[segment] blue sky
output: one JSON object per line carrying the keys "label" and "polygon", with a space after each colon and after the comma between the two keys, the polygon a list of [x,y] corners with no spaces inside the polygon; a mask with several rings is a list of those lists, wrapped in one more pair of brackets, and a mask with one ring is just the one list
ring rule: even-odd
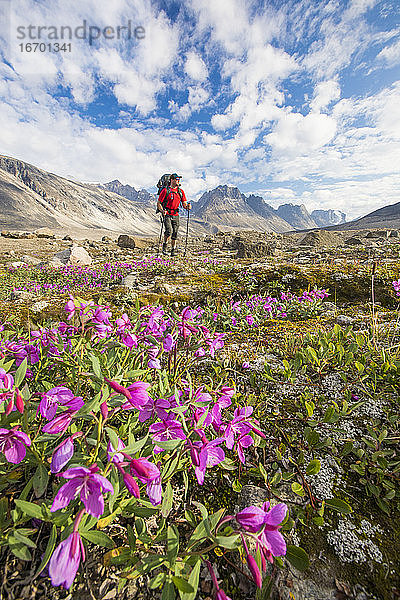
{"label": "blue sky", "polygon": [[[178,170],[183,176],[182,185],[190,198],[198,199],[203,192],[221,184],[237,185],[243,192],[261,194],[273,207],[286,202],[305,204],[308,209],[331,208],[343,210],[351,219],[400,200],[400,6],[398,0],[188,0],[184,1],[151,0],[0,0],[2,15],[1,45],[0,116],[2,127],[0,151],[74,180],[102,182],[117,178],[138,188],[152,189],[160,174]],[[43,29],[40,39],[27,39],[28,25],[78,28],[82,23],[99,28],[125,26],[131,19],[131,27],[144,27],[144,39],[106,39],[102,35],[90,45],[87,39],[70,39],[71,51],[48,52],[47,30]],[[26,52],[24,42],[45,42],[46,51]],[[25,39],[18,39],[17,27],[24,27]]]}

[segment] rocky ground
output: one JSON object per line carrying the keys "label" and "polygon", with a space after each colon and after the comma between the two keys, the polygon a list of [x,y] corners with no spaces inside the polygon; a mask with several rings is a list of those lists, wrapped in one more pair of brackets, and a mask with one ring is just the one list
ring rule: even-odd
{"label": "rocky ground", "polygon": [[[295,293],[316,287],[329,289],[330,296],[319,313],[311,318],[271,322],[256,334],[231,333],[220,356],[221,369],[228,365],[237,388],[247,397],[254,398],[260,420],[268,433],[274,457],[257,447],[256,458],[264,465],[266,475],[255,471],[238,482],[225,473],[224,483],[231,492],[230,504],[240,507],[263,502],[270,494],[290,504],[295,523],[291,541],[307,550],[312,566],[302,574],[292,566],[273,572],[274,586],[271,597],[277,600],[387,600],[400,598],[398,507],[392,499],[398,489],[399,442],[398,419],[399,334],[395,299],[390,284],[400,277],[400,243],[397,231],[321,231],[286,234],[222,233],[189,239],[185,257],[183,233],[178,258],[145,271],[138,264],[157,253],[158,238],[108,237],[106,233],[99,239],[84,239],[43,229],[31,234],[3,232],[0,238],[1,315],[13,313],[20,325],[38,324],[60,300],[53,295],[41,295],[30,290],[15,290],[15,268],[70,264],[96,267],[105,263],[130,263],[121,284],[100,289],[103,298],[122,310],[135,301],[170,304],[177,307],[195,303],[217,307],[223,298],[240,298],[253,293],[274,296],[289,288]],[[116,570],[98,566],[99,557],[91,557],[86,566],[86,575],[72,596],[55,592],[55,598],[161,598],[161,592],[147,592],[145,582],[131,582],[118,597]],[[228,580],[226,590],[233,598],[254,599],[256,589],[244,578],[232,572],[220,575]],[[7,576],[20,581],[12,594],[7,587],[7,598],[27,597],[29,586],[18,578],[18,563],[13,563]],[[304,478],[302,464],[318,458],[322,470]],[[199,598],[209,600],[211,591],[210,582],[204,577]],[[335,509],[324,515],[332,498],[341,498],[347,504]],[[302,492],[290,483],[302,481]],[[377,472],[382,458],[383,474]],[[250,365],[244,371],[243,360]]]}

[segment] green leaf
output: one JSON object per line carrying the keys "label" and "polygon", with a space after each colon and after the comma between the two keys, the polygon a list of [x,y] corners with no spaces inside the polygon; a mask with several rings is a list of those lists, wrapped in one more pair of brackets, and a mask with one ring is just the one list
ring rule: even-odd
{"label": "green leaf", "polygon": [[19,559],[27,561],[32,560],[32,556],[27,546],[23,544],[16,539],[11,535],[8,538],[8,544],[12,553]]}
{"label": "green leaf", "polygon": [[113,448],[114,448],[116,452],[118,448],[118,436],[116,432],[111,428],[109,427],[104,428],[106,429],[108,435]]}
{"label": "green leaf", "polygon": [[224,548],[231,549],[235,549],[239,547],[240,545],[240,536],[238,535],[225,536],[219,535],[221,536],[216,536],[215,540],[218,545]]}
{"label": "green leaf", "polygon": [[286,557],[289,562],[297,569],[301,571],[305,571],[309,566],[309,558],[306,552],[300,547],[289,545],[287,548]]}
{"label": "green leaf", "polygon": [[97,378],[102,380],[103,378],[101,371],[99,358],[93,354],[92,353],[89,357],[91,361],[92,365],[93,371]]}
{"label": "green leaf", "polygon": [[197,593],[198,586],[199,582],[199,578],[202,562],[199,557],[193,567],[188,579],[189,584],[192,586],[193,590],[192,592],[184,592],[180,593],[181,600],[195,600]]}
{"label": "green leaf", "polygon": [[161,512],[162,516],[166,518],[169,514],[172,508],[173,502],[173,489],[170,482],[168,482],[165,488],[164,493],[163,499],[161,507]]}
{"label": "green leaf", "polygon": [[140,451],[145,445],[148,440],[148,435],[146,435],[146,436],[128,445],[124,450],[124,452],[131,455],[136,453]]}
{"label": "green leaf", "polygon": [[327,499],[324,504],[328,507],[337,511],[344,514],[350,514],[353,510],[349,504],[343,500],[342,500],[338,498],[335,498],[331,499]]}
{"label": "green leaf", "polygon": [[47,565],[49,561],[55,547],[57,536],[57,529],[56,525],[53,525],[46,548],[46,549],[41,562],[34,576],[34,579],[40,575]]}
{"label": "green leaf", "polygon": [[175,589],[173,584],[172,581],[167,581],[163,587],[162,593],[161,600],[176,600],[176,598]]}
{"label": "green leaf", "polygon": [[37,468],[35,473],[33,477],[33,487],[36,498],[41,497],[44,493],[47,487],[49,479],[49,475],[48,470],[43,464],[39,464]]}
{"label": "green leaf", "polygon": [[17,369],[14,376],[14,386],[19,388],[21,384],[25,377],[27,369],[27,358],[24,358],[24,359]]}
{"label": "green leaf", "polygon": [[193,503],[198,509],[203,519],[207,518],[209,514],[207,508],[200,502],[194,500]]}
{"label": "green leaf", "polygon": [[154,442],[154,444],[160,447],[165,450],[169,451],[174,450],[183,444],[184,440],[178,439],[173,439],[175,440],[159,441]]}
{"label": "green leaf", "polygon": [[190,593],[194,592],[194,589],[192,585],[188,583],[188,581],[184,578],[172,575],[172,580],[175,586],[178,590],[183,592],[186,593]]}
{"label": "green leaf", "polygon": [[317,474],[320,470],[321,469],[321,465],[320,460],[316,459],[313,459],[308,465],[306,469],[306,474],[309,475],[313,475]]}
{"label": "green leaf", "polygon": [[41,519],[43,518],[41,507],[40,505],[30,502],[23,500],[18,499],[14,501],[17,507],[25,514],[30,517]]}
{"label": "green leaf", "polygon": [[218,511],[212,515],[204,519],[198,524],[189,540],[189,546],[190,546],[205,538],[209,537],[212,530],[214,530],[219,521],[222,517],[226,509],[223,508]]}
{"label": "green leaf", "polygon": [[152,507],[142,506],[135,504],[129,505],[129,504],[123,508],[125,510],[139,517],[147,518],[159,512],[159,508],[157,507]]}
{"label": "green leaf", "polygon": [[36,544],[30,538],[25,535],[19,530],[14,530],[12,536],[19,542],[31,548],[36,548]]}
{"label": "green leaf", "polygon": [[79,532],[81,536],[90,542],[102,547],[106,548],[111,549],[115,547],[115,545],[113,541],[108,535],[101,531],[91,530],[89,531],[82,528]]}
{"label": "green leaf", "polygon": [[296,494],[302,497],[305,496],[305,492],[303,486],[297,482],[293,482],[291,486],[292,491]]}
{"label": "green leaf", "polygon": [[171,569],[174,569],[176,560],[179,550],[179,534],[177,528],[173,525],[169,525],[167,531],[167,555],[168,559]]}
{"label": "green leaf", "polygon": [[158,574],[149,582],[149,586],[148,584],[149,589],[155,589],[159,587],[165,582],[166,578],[166,574],[162,572]]}

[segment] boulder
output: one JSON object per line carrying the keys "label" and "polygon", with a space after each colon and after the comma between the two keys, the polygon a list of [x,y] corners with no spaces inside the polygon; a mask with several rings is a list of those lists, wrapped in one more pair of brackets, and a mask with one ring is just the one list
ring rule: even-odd
{"label": "boulder", "polygon": [[389,237],[392,238],[398,238],[399,236],[399,231],[397,230],[392,230]]}
{"label": "boulder", "polygon": [[67,264],[81,266],[90,265],[92,262],[92,258],[89,254],[83,247],[79,246],[73,246],[70,248],[68,248],[55,254],[50,262],[54,265],[65,265]]}
{"label": "boulder", "polygon": [[371,238],[388,238],[390,234],[390,232],[386,230],[376,230],[372,231],[369,231],[366,235],[365,237],[370,239]]}
{"label": "boulder", "polygon": [[122,285],[130,289],[137,288],[138,284],[138,280],[136,275],[130,274],[125,277],[122,282]]}
{"label": "boulder", "polygon": [[358,237],[352,237],[348,239],[345,242],[346,245],[354,246],[357,245],[363,245],[363,244],[362,240]]}
{"label": "boulder", "polygon": [[269,245],[262,241],[254,243],[241,241],[243,242],[239,242],[237,250],[236,258],[248,258],[259,257],[270,256],[274,254],[274,249]]}
{"label": "boulder", "polygon": [[136,243],[134,238],[130,236],[125,234],[121,234],[118,238],[117,244],[120,248],[129,249],[135,249],[136,247]]}
{"label": "boulder", "polygon": [[308,232],[300,241],[299,244],[302,246],[308,246],[312,248],[329,247],[336,246],[340,244],[340,240],[336,234],[330,231],[322,230]]}
{"label": "boulder", "polygon": [[34,232],[37,238],[52,239],[56,238],[55,237],[53,231],[48,228],[44,227],[39,229]]}

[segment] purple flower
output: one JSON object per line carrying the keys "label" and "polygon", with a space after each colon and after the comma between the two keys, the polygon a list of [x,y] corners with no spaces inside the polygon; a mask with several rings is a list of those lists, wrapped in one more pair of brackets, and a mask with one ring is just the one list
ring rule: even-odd
{"label": "purple flower", "polygon": [[14,382],[13,376],[5,371],[3,368],[0,368],[0,387],[7,390],[11,390],[13,388]]}
{"label": "purple flower", "polygon": [[74,411],[79,410],[84,404],[82,397],[75,397],[72,391],[63,386],[58,386],[47,391],[42,398],[39,405],[39,409],[42,416],[48,420],[52,420],[55,416],[59,404],[67,407]]}
{"label": "purple flower", "polygon": [[161,474],[160,476],[148,482],[146,487],[146,491],[148,495],[150,502],[155,506],[161,503],[162,499],[162,495]]}
{"label": "purple flower", "polygon": [[51,421],[50,421],[41,429],[45,433],[54,434],[58,434],[64,432],[69,426],[73,418],[74,412],[67,410],[62,413],[56,417]]}
{"label": "purple flower", "polygon": [[147,391],[151,384],[140,381],[138,381],[128,386],[127,390],[129,394],[128,398],[128,402],[121,407],[124,409],[128,409],[135,408],[140,410],[145,405],[150,401],[150,397]]}
{"label": "purple flower", "polygon": [[154,400],[149,397],[149,402],[141,408],[139,410],[139,421],[143,423],[144,422],[151,418],[155,418],[156,417],[161,420],[168,420],[168,412],[164,409],[169,409],[171,405],[169,401],[165,399],[161,398]]}
{"label": "purple flower", "polygon": [[76,309],[73,299],[72,298],[66,303],[65,310],[68,313],[67,320],[69,320],[74,316]]}
{"label": "purple flower", "polygon": [[121,335],[121,342],[130,349],[134,348],[133,347],[137,348],[138,344],[138,340],[136,335],[132,334],[128,331],[124,331]]}
{"label": "purple flower", "polygon": [[116,319],[115,324],[116,324],[118,333],[122,333],[123,331],[131,326],[131,323],[129,317],[125,312],[121,317]]}
{"label": "purple flower", "polygon": [[260,543],[264,546],[271,552],[273,556],[282,556],[286,554],[286,543],[282,535],[279,531],[280,525],[285,518],[288,509],[286,504],[280,503],[275,506],[269,511],[269,502],[263,503],[263,508],[265,512],[264,524],[265,526],[259,537]]}
{"label": "purple flower", "polygon": [[[155,434],[153,437],[153,442],[162,441],[166,441],[176,439],[180,439],[185,440],[186,436],[183,430],[181,425],[178,421],[172,420],[168,420],[150,425],[149,432]],[[158,453],[163,451],[162,447],[156,446],[154,448],[154,452]]]}
{"label": "purple flower", "polygon": [[24,433],[15,429],[8,430],[6,429],[0,428],[0,450],[4,455],[7,461],[14,464],[19,464],[26,457],[26,446],[31,446],[31,439]]}
{"label": "purple flower", "polygon": [[175,343],[173,338],[171,334],[167,334],[163,341],[163,347],[166,352],[170,352],[174,347]]}
{"label": "purple flower", "polygon": [[65,540],[60,543],[53,553],[49,565],[49,573],[52,585],[55,586],[61,585],[67,589],[71,587],[79,567],[81,559],[85,561],[85,553],[83,544],[80,536],[78,532],[74,531]]}
{"label": "purple flower", "polygon": [[[225,452],[218,446],[222,441],[222,439],[216,439],[202,444],[198,454],[198,460],[199,464],[195,467],[195,474],[199,484],[202,485],[204,481],[206,469],[215,466],[220,463],[225,459]],[[194,446],[198,444],[195,442]]]}
{"label": "purple flower", "polygon": [[73,444],[72,437],[68,437],[57,447],[53,453],[51,463],[51,473],[56,473],[60,472],[69,461],[72,457],[74,453],[74,448]]}
{"label": "purple flower", "polygon": [[139,479],[143,483],[147,483],[156,479],[160,478],[160,472],[157,466],[152,463],[145,458],[140,458],[136,459],[131,459],[130,464],[130,470],[131,474]]}
{"label": "purple flower", "polygon": [[152,359],[148,360],[148,368],[157,369],[161,369],[161,364],[159,359],[157,358],[150,358]]}
{"label": "purple flower", "polygon": [[98,518],[104,513],[104,502],[103,493],[109,492],[114,493],[113,485],[104,477],[98,474],[98,468],[96,464],[89,468],[83,467],[76,467],[68,470],[60,475],[69,481],[59,489],[54,500],[51,509],[51,513],[65,507],[78,495],[83,503],[88,513],[97,518]]}
{"label": "purple flower", "polygon": [[253,505],[248,507],[237,513],[235,517],[240,526],[246,531],[255,533],[261,530],[262,526],[263,527],[266,516],[266,511],[259,507]]}
{"label": "purple flower", "polygon": [[[115,464],[120,463],[124,461],[124,457],[121,451],[125,448],[125,443],[124,445],[123,441],[118,438],[118,447],[115,449],[110,440],[107,447],[107,452],[108,460],[114,463]],[[115,455],[114,452],[118,452]]]}
{"label": "purple flower", "polygon": [[235,437],[244,435],[249,432],[253,428],[250,424],[246,422],[251,415],[253,411],[253,407],[247,406],[241,409],[235,409],[234,413],[234,417],[227,425],[224,432],[223,436],[225,440],[227,448],[232,449],[234,445],[235,441]]}
{"label": "purple flower", "polygon": [[253,438],[250,435],[246,434],[236,439],[235,449],[238,455],[240,461],[244,464],[245,464],[245,458],[243,450],[251,446],[254,442]]}

